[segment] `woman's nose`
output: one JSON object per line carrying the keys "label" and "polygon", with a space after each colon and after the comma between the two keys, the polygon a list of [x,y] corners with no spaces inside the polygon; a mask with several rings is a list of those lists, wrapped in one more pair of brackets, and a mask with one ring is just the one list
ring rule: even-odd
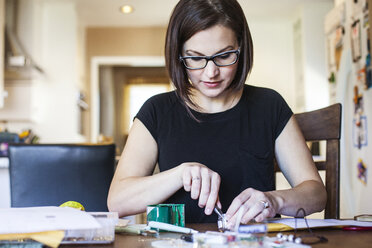
{"label": "woman's nose", "polygon": [[211,59],[209,62],[208,60],[206,67],[204,68],[204,72],[206,73],[209,78],[213,78],[219,74],[219,67],[216,65],[215,64]]}

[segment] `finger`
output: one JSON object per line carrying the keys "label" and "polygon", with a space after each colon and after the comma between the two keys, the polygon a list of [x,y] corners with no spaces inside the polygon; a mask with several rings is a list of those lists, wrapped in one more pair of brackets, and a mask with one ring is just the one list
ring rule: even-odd
{"label": "finger", "polygon": [[[218,194],[221,180],[219,175],[216,173],[214,173],[212,174],[210,191],[206,205],[205,213],[208,215],[210,215],[216,205],[216,203],[218,200]],[[220,205],[222,204],[220,203],[219,203]]]}
{"label": "finger", "polygon": [[222,209],[222,205],[218,196],[217,202],[217,206],[221,209]]}
{"label": "finger", "polygon": [[211,180],[210,176],[207,171],[205,174],[202,169],[201,178],[201,187],[199,199],[198,205],[202,208],[206,206],[207,201],[211,191],[210,186],[211,188]]}
{"label": "finger", "polygon": [[269,215],[269,211],[268,209],[264,209],[262,212],[257,215],[254,219],[256,222],[261,222],[265,220]]}
{"label": "finger", "polygon": [[263,209],[264,211],[263,204],[260,202],[256,202],[252,204],[250,201],[247,201],[247,206],[250,206],[248,211],[246,212],[241,221],[241,223],[247,223],[253,219],[257,216],[262,213]]}
{"label": "finger", "polygon": [[239,225],[241,222],[241,220],[246,211],[246,209],[245,205],[241,205],[241,206],[237,212],[230,218],[232,219],[228,219],[228,229],[231,230],[236,230]]}
{"label": "finger", "polygon": [[199,170],[192,170],[191,173],[192,176],[191,181],[191,198],[195,200],[196,198],[197,200],[200,194],[201,183]]}
{"label": "finger", "polygon": [[189,171],[185,171],[183,177],[183,182],[184,190],[188,192],[190,192],[191,189],[192,177]]}
{"label": "finger", "polygon": [[250,188],[245,190],[236,197],[231,204],[226,213],[227,218],[231,218],[236,214],[239,209],[250,197],[252,193],[252,189]]}

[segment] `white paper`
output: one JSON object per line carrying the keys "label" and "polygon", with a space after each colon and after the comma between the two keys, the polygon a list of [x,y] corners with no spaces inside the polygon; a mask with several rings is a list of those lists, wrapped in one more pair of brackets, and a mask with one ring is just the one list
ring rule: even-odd
{"label": "white paper", "polygon": [[39,232],[57,230],[69,230],[92,229],[100,228],[101,226],[90,213],[67,207],[30,207],[28,208],[6,208],[0,209],[0,234],[21,233]]}
{"label": "white paper", "polygon": [[[310,228],[317,227],[341,226],[355,226],[370,227],[372,226],[372,222],[366,222],[350,220],[325,219],[308,219],[306,218],[308,224]],[[268,220],[268,223],[279,223],[287,225],[293,228],[295,228],[295,218],[281,218],[283,219]],[[297,218],[297,228],[307,228],[307,226],[304,219],[302,218]]]}

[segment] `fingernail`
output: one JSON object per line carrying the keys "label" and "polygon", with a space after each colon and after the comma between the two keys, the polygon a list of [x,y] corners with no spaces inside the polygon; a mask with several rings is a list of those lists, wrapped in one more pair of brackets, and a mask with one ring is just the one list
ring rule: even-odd
{"label": "fingernail", "polygon": [[205,212],[207,215],[211,214],[211,210],[212,209],[208,208],[205,210]]}

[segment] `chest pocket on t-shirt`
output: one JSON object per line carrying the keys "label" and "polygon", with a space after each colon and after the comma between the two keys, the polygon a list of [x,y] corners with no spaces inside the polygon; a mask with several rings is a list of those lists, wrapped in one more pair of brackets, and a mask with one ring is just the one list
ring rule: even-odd
{"label": "chest pocket on t-shirt", "polygon": [[242,173],[244,173],[244,180],[246,184],[246,187],[250,187],[254,188],[258,190],[265,191],[272,190],[274,181],[273,160],[273,150],[269,145],[263,146],[263,142],[260,142],[260,144],[245,142],[240,142],[239,149],[239,157],[240,165],[244,165],[242,169]]}
{"label": "chest pocket on t-shirt", "polygon": [[239,147],[240,151],[248,156],[249,156],[258,160],[264,160],[262,161],[268,160],[271,158],[272,160],[272,152],[270,148],[261,145],[261,146],[257,144],[252,144],[244,142],[240,142]]}

